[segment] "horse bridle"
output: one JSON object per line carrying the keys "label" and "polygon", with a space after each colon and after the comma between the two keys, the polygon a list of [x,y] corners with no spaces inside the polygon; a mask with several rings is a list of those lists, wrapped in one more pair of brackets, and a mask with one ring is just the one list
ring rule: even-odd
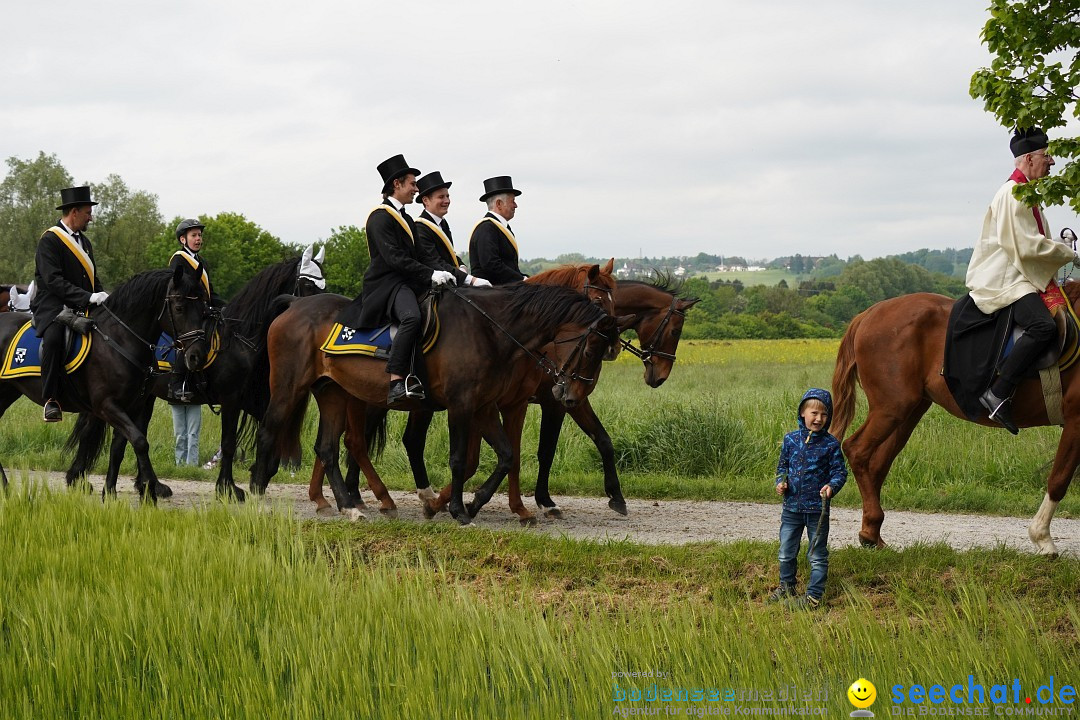
{"label": "horse bridle", "polygon": [[[199,342],[205,342],[207,335],[205,328],[199,328],[174,337],[172,346],[178,354],[182,354]],[[195,296],[175,294],[167,294],[164,299],[162,309],[158,316],[159,321],[168,308],[170,325],[174,331],[176,327],[175,318],[169,300],[174,299],[184,299],[190,301],[200,300],[200,296]],[[211,311],[207,313],[216,322],[219,315]]]}
{"label": "horse bridle", "polygon": [[317,276],[306,273],[298,273],[296,280],[294,284],[293,295],[300,297],[301,282],[306,279],[318,288],[316,281],[321,280],[325,281],[325,272],[322,263],[313,259],[310,262],[319,268],[321,275]]}
{"label": "horse bridle", "polygon": [[590,283],[587,277],[583,285],[583,292],[588,298],[589,294],[589,290],[595,290],[606,295],[612,307],[614,307],[613,289],[611,289],[596,285]]}
{"label": "horse bridle", "polygon": [[644,364],[648,365],[654,356],[675,362],[676,355],[654,349],[656,345],[662,339],[664,330],[674,314],[685,318],[686,312],[677,308],[679,297],[672,297],[671,303],[664,318],[658,326],[648,342],[642,344],[642,349],[638,349],[629,340],[621,339],[621,343],[626,350],[640,359]]}

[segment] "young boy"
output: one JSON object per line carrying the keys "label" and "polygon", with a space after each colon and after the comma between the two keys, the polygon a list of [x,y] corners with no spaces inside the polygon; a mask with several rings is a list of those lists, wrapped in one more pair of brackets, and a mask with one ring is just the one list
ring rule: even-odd
{"label": "young boy", "polygon": [[796,578],[797,560],[804,528],[808,539],[807,555],[810,565],[810,579],[805,596],[796,598],[792,604],[796,607],[815,609],[819,607],[824,594],[828,568],[828,547],[829,518],[827,500],[840,491],[847,479],[847,470],[839,441],[828,433],[832,408],[832,400],[829,391],[812,387],[804,395],[797,411],[799,429],[785,435],[776,473],[776,492],[784,498],[781,520],[779,557],[780,585],[769,597],[770,602],[797,597]]}

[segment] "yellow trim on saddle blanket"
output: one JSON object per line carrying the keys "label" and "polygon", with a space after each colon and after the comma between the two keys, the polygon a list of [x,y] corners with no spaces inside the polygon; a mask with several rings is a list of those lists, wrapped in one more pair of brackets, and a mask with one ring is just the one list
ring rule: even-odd
{"label": "yellow trim on saddle blanket", "polygon": [[453,259],[455,267],[460,267],[462,264],[455,251],[451,242],[439,226],[423,217],[419,217],[416,222],[421,222],[433,230],[442,241],[450,253]]}
{"label": "yellow trim on saddle blanket", "polygon": [[55,233],[74,255],[83,267],[89,278],[92,292],[95,285],[95,269],[93,263],[86,252],[82,249],[81,245],[69,236],[59,226],[51,226],[48,231]]}
{"label": "yellow trim on saddle blanket", "polygon": [[[500,222],[494,218],[485,216],[474,226],[473,231],[482,223],[486,221],[492,222],[507,238],[513,247],[517,256],[520,258],[520,252],[513,233]],[[474,262],[472,259],[470,262]]]}
{"label": "yellow trim on saddle blanket", "polygon": [[[341,341],[346,330],[354,330],[336,322],[332,327],[320,350],[330,355],[361,355],[375,358],[378,350],[384,350],[380,346],[363,343],[350,344]],[[421,341],[422,352],[426,354],[435,346],[441,327],[437,309],[433,308],[433,317],[427,332]]]}
{"label": "yellow trim on saddle blanket", "polygon": [[[211,340],[210,349],[205,363],[203,369],[210,367],[218,356],[221,342],[220,332],[215,332]],[[172,365],[166,359],[156,358],[158,371],[167,372],[172,372]]]}
{"label": "yellow trim on saddle blanket", "polygon": [[[180,256],[195,270],[200,270],[200,264],[189,254],[183,250],[179,250],[174,253],[173,257]],[[201,271],[201,281],[207,293],[207,297],[210,298],[211,296],[210,284],[206,270],[203,268]]]}
{"label": "yellow trim on saddle blanket", "polygon": [[[0,379],[7,379],[38,376],[41,374],[40,357],[37,365],[23,365],[15,366],[15,355],[19,342],[28,331],[32,331],[31,321],[27,321],[16,333],[10,342],[4,356],[3,366],[0,370]],[[65,373],[69,374],[80,368],[89,353],[91,345],[91,336],[76,334],[79,345],[74,358],[67,362],[64,367]]]}

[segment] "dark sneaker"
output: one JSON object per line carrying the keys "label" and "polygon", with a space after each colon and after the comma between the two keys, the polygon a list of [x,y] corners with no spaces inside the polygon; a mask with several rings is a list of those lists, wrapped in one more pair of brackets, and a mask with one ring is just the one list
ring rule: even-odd
{"label": "dark sneaker", "polygon": [[821,600],[808,595],[799,597],[789,602],[789,607],[796,610],[807,610],[811,611],[819,609],[821,606]]}
{"label": "dark sneaker", "polygon": [[63,419],[61,407],[58,402],[52,399],[48,399],[44,406],[44,422],[59,422]]}
{"label": "dark sneaker", "polygon": [[766,601],[768,603],[776,603],[796,596],[797,592],[794,586],[782,585],[775,589],[768,597]]}
{"label": "dark sneaker", "polygon": [[1001,399],[994,394],[990,388],[979,397],[980,402],[987,411],[989,415],[989,419],[1001,425],[1013,435],[1018,435],[1018,428],[1012,420],[1011,411],[1011,398]]}

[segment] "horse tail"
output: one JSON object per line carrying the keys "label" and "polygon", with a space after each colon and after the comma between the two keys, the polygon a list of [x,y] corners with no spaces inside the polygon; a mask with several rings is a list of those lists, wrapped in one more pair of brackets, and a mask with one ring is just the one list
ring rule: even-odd
{"label": "horse tail", "polygon": [[854,345],[856,334],[866,312],[858,314],[850,323],[841,342],[832,381],[833,405],[833,421],[829,430],[839,440],[843,440],[855,414],[858,373]]}
{"label": "horse tail", "polygon": [[390,411],[383,408],[368,406],[365,412],[365,439],[370,457],[376,461],[380,458],[385,448],[387,433],[387,418]]}
{"label": "horse tail", "polygon": [[237,428],[236,441],[236,446],[237,450],[251,451],[254,450],[259,427],[259,421],[251,414],[245,410],[241,410],[240,417]]}
{"label": "horse tail", "polygon": [[308,398],[306,397],[298,402],[296,407],[285,421],[277,435],[277,451],[282,463],[287,467],[294,468],[300,466],[301,454],[300,442],[304,419],[308,405]]}
{"label": "horse tail", "polygon": [[76,451],[70,468],[81,468],[83,472],[91,468],[101,455],[105,442],[107,425],[104,421],[92,414],[83,412],[79,414],[76,422],[64,446],[66,451]]}

